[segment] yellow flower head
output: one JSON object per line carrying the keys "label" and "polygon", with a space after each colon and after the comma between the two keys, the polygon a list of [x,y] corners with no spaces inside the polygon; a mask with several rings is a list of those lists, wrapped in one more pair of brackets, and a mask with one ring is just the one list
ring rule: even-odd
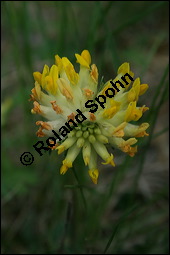
{"label": "yellow flower head", "polygon": [[31,98],[34,108],[30,111],[34,114],[38,114],[44,117],[47,121],[37,121],[35,125],[41,125],[36,135],[39,137],[47,136],[52,138],[57,133],[56,145],[52,144],[51,150],[57,150],[59,155],[67,150],[67,154],[59,173],[63,174],[73,166],[73,162],[81,151],[85,164],[89,168],[88,172],[94,184],[97,184],[99,173],[97,166],[97,154],[103,160],[102,164],[109,164],[115,166],[113,154],[109,153],[106,147],[106,143],[124,152],[133,157],[137,151],[136,138],[139,137],[147,136],[146,130],[149,126],[148,122],[140,125],[135,125],[128,122],[139,120],[148,107],[143,106],[138,108],[137,104],[139,97],[145,93],[148,88],[148,84],[140,84],[140,79],[133,79],[134,74],[131,72],[129,63],[123,63],[119,68],[116,78],[106,82],[101,90],[98,89],[98,70],[95,64],[91,64],[91,56],[87,49],[80,54],[75,54],[77,61],[80,65],[80,70],[77,74],[73,65],[66,57],[60,58],[57,54],[55,57],[55,64],[50,68],[45,64],[42,73],[38,72],[34,72],[35,86],[32,90]]}

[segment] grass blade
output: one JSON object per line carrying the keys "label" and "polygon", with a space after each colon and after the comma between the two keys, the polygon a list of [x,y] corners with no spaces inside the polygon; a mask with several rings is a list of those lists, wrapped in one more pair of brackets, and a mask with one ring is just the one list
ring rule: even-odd
{"label": "grass blade", "polygon": [[112,234],[103,252],[105,255],[106,253],[114,239],[117,232],[120,228],[121,225],[127,218],[139,205],[140,204],[135,204],[135,205],[125,212],[125,214],[123,214],[123,215],[119,220],[112,232]]}

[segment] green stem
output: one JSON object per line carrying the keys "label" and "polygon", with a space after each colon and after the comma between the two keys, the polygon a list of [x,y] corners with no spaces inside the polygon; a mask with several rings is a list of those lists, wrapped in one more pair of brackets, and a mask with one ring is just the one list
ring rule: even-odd
{"label": "green stem", "polygon": [[82,185],[81,185],[77,174],[74,167],[72,167],[73,172],[77,181],[79,189],[80,189],[81,195],[85,209],[86,211],[87,209],[87,204],[84,193],[82,187]]}
{"label": "green stem", "polygon": [[103,254],[107,254],[106,253],[110,246],[117,232],[121,225],[127,218],[139,205],[140,204],[135,204],[135,205],[128,209],[120,218],[118,222],[115,226],[112,232],[112,234],[104,250]]}

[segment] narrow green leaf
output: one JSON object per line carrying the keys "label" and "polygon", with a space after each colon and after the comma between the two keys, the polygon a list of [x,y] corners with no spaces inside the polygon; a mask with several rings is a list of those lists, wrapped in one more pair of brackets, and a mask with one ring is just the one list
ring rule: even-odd
{"label": "narrow green leaf", "polygon": [[112,234],[103,252],[105,255],[106,253],[114,239],[117,232],[120,228],[121,226],[127,218],[139,205],[140,204],[135,204],[134,206],[129,209],[122,215],[118,221],[118,222],[115,226],[112,232]]}

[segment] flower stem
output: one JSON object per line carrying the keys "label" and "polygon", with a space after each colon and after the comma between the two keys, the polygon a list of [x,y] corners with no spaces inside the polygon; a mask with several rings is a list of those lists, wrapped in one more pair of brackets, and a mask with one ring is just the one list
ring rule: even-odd
{"label": "flower stem", "polygon": [[84,193],[82,187],[82,185],[80,183],[79,178],[76,172],[74,167],[72,167],[73,172],[77,181],[79,189],[80,189],[81,195],[85,209],[86,211],[87,209],[87,204]]}

